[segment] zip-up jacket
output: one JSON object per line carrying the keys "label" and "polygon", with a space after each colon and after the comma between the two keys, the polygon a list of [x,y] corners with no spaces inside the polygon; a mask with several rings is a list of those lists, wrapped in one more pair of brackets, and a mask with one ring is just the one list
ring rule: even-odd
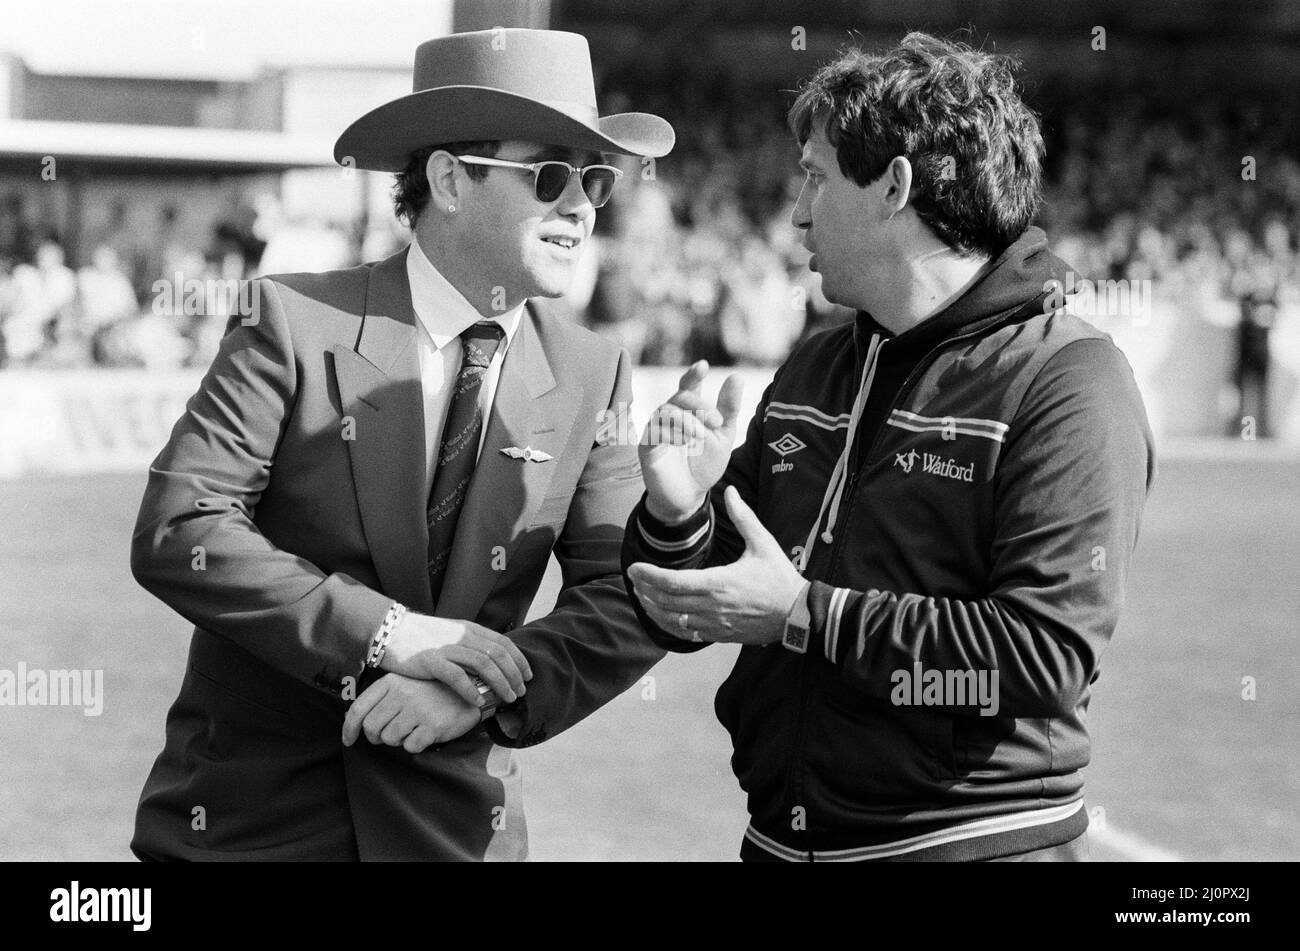
{"label": "zip-up jacket", "polygon": [[[665,526],[638,505],[624,535],[623,566],[642,561],[674,569],[735,562],[745,546],[721,502],[724,488],[732,485],[808,578],[811,622],[803,653],[779,643],[744,647],[715,699],[715,712],[733,740],[732,768],[747,795],[750,817],[741,856],[798,860],[971,860],[1004,856],[1065,843],[1087,830],[1081,770],[1089,760],[1086,712],[1102,653],[1117,624],[1142,509],[1155,471],[1153,442],[1131,368],[1105,333],[1052,305],[1051,280],[1065,284],[1066,265],[1048,251],[1043,233],[1032,227],[996,259],[972,287],[941,313],[894,337],[867,315],[804,341],[777,372],[724,476],[700,512],[681,526]],[[641,621],[657,644],[680,653],[703,648],[659,629],[645,614],[628,582]]]}

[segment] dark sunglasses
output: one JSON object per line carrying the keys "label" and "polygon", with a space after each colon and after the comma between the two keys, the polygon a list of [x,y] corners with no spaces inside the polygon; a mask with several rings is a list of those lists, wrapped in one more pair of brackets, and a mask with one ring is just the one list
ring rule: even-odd
{"label": "dark sunglasses", "polygon": [[601,208],[611,197],[615,184],[622,176],[622,172],[613,166],[595,165],[576,167],[562,161],[552,160],[530,163],[523,163],[469,155],[457,155],[456,159],[466,164],[523,169],[533,171],[535,193],[538,200],[547,203],[555,202],[560,198],[574,173],[580,173],[583,191],[594,208]]}

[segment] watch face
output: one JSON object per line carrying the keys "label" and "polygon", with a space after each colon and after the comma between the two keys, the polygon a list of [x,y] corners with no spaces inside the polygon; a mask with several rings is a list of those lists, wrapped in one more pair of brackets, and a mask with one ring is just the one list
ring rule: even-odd
{"label": "watch face", "polygon": [[801,653],[806,652],[808,635],[808,628],[787,624],[783,640],[784,645],[791,650]]}

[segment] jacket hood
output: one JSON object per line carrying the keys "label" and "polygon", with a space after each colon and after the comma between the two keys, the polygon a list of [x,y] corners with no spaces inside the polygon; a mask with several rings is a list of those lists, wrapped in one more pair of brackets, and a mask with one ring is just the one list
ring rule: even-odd
{"label": "jacket hood", "polygon": [[1037,227],[1030,227],[998,256],[982,279],[938,317],[971,321],[1024,309],[1027,304],[1039,305],[1051,293],[1046,285],[1053,280],[1065,283],[1069,266],[1049,249],[1045,233]]}
{"label": "jacket hood", "polygon": [[[900,343],[923,339],[931,344],[985,321],[995,323],[1026,313],[1037,312],[1051,292],[1047,285],[1054,280],[1065,284],[1069,266],[1049,249],[1045,233],[1037,227],[1030,227],[990,263],[982,277],[964,294],[942,311],[896,337]],[[865,312],[858,314],[858,335],[875,332],[893,336]]]}

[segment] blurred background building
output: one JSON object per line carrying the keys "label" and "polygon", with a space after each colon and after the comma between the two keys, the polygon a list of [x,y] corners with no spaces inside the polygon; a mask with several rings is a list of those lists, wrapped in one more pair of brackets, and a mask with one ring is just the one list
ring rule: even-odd
{"label": "blurred background building", "polygon": [[[391,214],[390,176],[336,168],[332,141],[354,117],[408,90],[417,42],[455,30],[526,26],[576,30],[590,39],[603,112],[641,109],[669,117],[679,133],[675,151],[657,162],[628,161],[621,191],[600,216],[585,279],[564,304],[570,315],[625,345],[642,366],[679,366],[702,357],[718,364],[774,368],[800,337],[852,316],[824,300],[788,217],[802,178],[784,118],[795,84],[845,45],[887,46],[912,28],[953,36],[1021,58],[1026,98],[1042,117],[1047,146],[1048,197],[1038,221],[1081,280],[1120,282],[1139,297],[1087,313],[1128,353],[1161,438],[1226,436],[1300,443],[1300,83],[1300,7],[1275,0],[1190,0],[1150,7],[1109,0],[1047,5],[1026,0],[912,3],[903,0],[649,0],[404,0],[366,5],[290,2],[271,11],[240,0],[221,7],[143,0],[92,4],[64,1],[0,34],[0,438],[5,447],[0,473],[81,467],[88,458],[132,468],[152,454],[214,351],[229,315],[229,296],[208,293],[178,311],[173,285],[210,287],[261,273],[332,268],[381,258],[410,239]],[[64,47],[56,37],[90,32],[91,48]]]}

